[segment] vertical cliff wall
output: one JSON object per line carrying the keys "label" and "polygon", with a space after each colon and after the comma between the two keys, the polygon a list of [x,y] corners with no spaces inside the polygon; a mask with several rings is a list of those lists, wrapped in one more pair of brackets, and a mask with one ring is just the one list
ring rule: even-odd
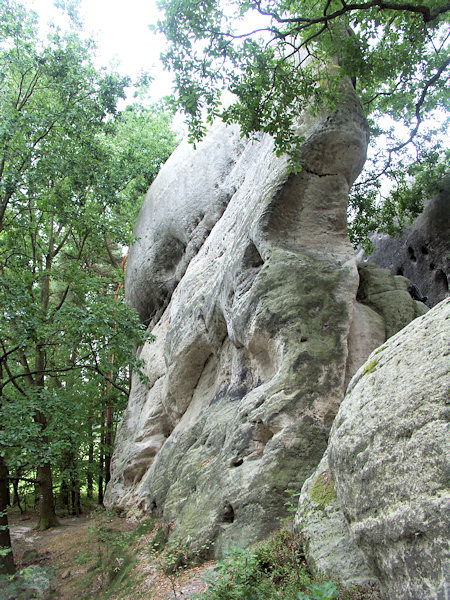
{"label": "vertical cliff wall", "polygon": [[[174,523],[173,536],[196,552],[202,547],[220,557],[229,547],[246,545],[277,527],[285,514],[286,488],[299,489],[323,456],[332,422],[344,394],[345,383],[373,348],[386,338],[384,321],[374,309],[355,303],[359,280],[354,253],[346,233],[347,192],[364,164],[367,142],[367,127],[351,85],[335,114],[299,118],[299,133],[305,137],[300,158],[302,171],[290,175],[285,157],[275,156],[271,137],[265,135],[254,141],[241,139],[237,128],[217,125],[196,150],[183,143],[165,165],[146,197],[135,231],[138,240],[131,249],[126,276],[126,294],[157,339],[140,350],[149,382],[144,384],[135,374],[129,404],[118,433],[106,503],[129,512],[137,509],[154,513]],[[415,312],[418,306],[390,274],[391,289]],[[363,348],[354,347],[348,361],[348,338],[364,339]],[[352,324],[354,314],[358,315],[358,325]]]}

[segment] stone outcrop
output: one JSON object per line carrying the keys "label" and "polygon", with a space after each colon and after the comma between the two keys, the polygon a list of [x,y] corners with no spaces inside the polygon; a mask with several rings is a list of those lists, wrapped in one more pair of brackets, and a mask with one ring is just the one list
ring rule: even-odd
{"label": "stone outcrop", "polygon": [[361,252],[358,256],[358,260],[362,262],[368,261],[380,267],[388,268],[396,275],[403,275],[411,280],[429,300],[430,304],[434,306],[448,295],[449,290],[448,281],[450,274],[450,174],[441,181],[439,192],[430,200],[426,204],[423,212],[410,226],[406,226],[401,237],[394,238],[386,234],[378,233],[371,236],[371,240],[374,246],[374,250],[370,257]]}
{"label": "stone outcrop", "polygon": [[[277,527],[285,513],[286,489],[298,489],[318,464],[326,448],[329,430],[345,391],[346,382],[367,356],[401,320],[386,317],[374,299],[373,308],[362,303],[372,294],[368,277],[361,302],[355,303],[359,279],[355,257],[346,233],[347,194],[365,159],[368,129],[350,85],[344,102],[334,114],[299,120],[299,134],[305,137],[300,158],[302,172],[290,175],[286,157],[275,157],[271,137],[243,141],[235,127],[216,126],[196,151],[184,143],[165,165],[146,198],[135,232],[138,239],[131,249],[126,277],[126,294],[156,338],[139,351],[147,381],[134,374],[129,404],[118,432],[105,503],[131,513],[136,509],[153,513],[174,524],[172,541],[187,545],[192,552],[202,551],[220,556],[230,547],[247,545]],[[395,278],[388,272],[385,279],[392,295],[399,292]],[[413,315],[417,304],[407,295],[408,311]]]}
{"label": "stone outcrop", "polygon": [[449,298],[403,329],[374,352],[354,376],[334,422],[326,455],[314,474],[303,486],[297,523],[305,532],[311,566],[349,581],[361,582],[372,577],[379,581],[384,597],[391,600],[444,600],[450,591],[449,512],[450,500],[449,477],[450,441],[448,426],[448,412],[450,329],[450,302]]}
{"label": "stone outcrop", "polygon": [[295,526],[297,530],[301,531],[305,554],[309,568],[316,574],[321,574],[340,581],[344,585],[358,584],[364,586],[378,583],[375,577],[367,564],[363,554],[356,545],[352,537],[338,500],[333,479],[329,468],[327,451],[312,476],[305,481],[299,499],[298,511],[295,517]]}

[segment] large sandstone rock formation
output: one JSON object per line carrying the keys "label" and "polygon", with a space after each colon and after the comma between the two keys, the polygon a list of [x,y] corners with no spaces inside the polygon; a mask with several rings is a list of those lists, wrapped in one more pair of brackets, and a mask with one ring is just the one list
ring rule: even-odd
{"label": "large sandstone rock formation", "polygon": [[[344,393],[346,382],[374,347],[386,339],[386,322],[375,308],[355,302],[359,279],[354,254],[346,233],[347,194],[365,159],[368,129],[350,85],[345,100],[335,113],[313,119],[305,115],[299,125],[299,134],[306,136],[300,159],[302,172],[290,175],[285,157],[275,157],[272,138],[263,135],[256,141],[242,140],[237,129],[218,125],[196,151],[183,143],[166,164],[147,195],[135,232],[139,239],[131,249],[126,277],[126,293],[145,323],[149,323],[156,340],[140,350],[148,382],[134,375],[129,405],[118,432],[106,504],[131,512],[137,507],[174,522],[173,537],[197,552],[202,548],[219,556],[232,546],[244,546],[278,526],[285,512],[286,488],[299,488],[320,460],[327,445],[328,433]],[[403,283],[385,271],[391,293],[409,305],[405,313],[417,314],[418,306],[402,288]],[[367,285],[361,302],[374,293]]]}
{"label": "large sandstone rock formation", "polygon": [[352,537],[337,497],[333,478],[330,471],[327,450],[312,476],[307,479],[303,485],[299,499],[298,510],[295,516],[295,527],[297,531],[301,531],[305,555],[310,569],[316,574],[321,574],[340,581],[344,585],[358,584],[364,586],[378,583],[376,578],[367,564],[363,554],[356,545]]}
{"label": "large sandstone rock formation", "polygon": [[450,448],[448,403],[450,382],[448,354],[450,349],[450,300],[445,300],[431,311],[402,330],[373,353],[353,378],[333,425],[328,449],[315,473],[303,486],[296,522],[306,536],[308,556],[313,567],[349,582],[366,582],[372,579],[378,580],[385,598],[392,600],[444,600],[450,592],[450,512]]}
{"label": "large sandstone rock formation", "polygon": [[434,306],[448,295],[449,291],[448,279],[450,275],[450,174],[440,182],[440,190],[433,198],[426,203],[423,213],[410,226],[406,226],[402,236],[398,238],[394,238],[386,234],[377,233],[370,237],[375,248],[370,257],[361,252],[358,256],[358,260],[371,262],[378,266],[389,269],[395,274],[405,276],[418,286],[423,295],[428,297],[431,305]]}

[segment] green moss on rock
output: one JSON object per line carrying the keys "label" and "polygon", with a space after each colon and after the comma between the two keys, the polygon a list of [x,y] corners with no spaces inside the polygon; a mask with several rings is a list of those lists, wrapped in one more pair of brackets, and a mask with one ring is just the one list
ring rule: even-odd
{"label": "green moss on rock", "polygon": [[378,359],[373,359],[364,366],[363,372],[363,376],[366,376],[374,372],[378,363]]}
{"label": "green moss on rock", "polygon": [[310,494],[310,499],[322,508],[334,501],[337,497],[334,485],[334,483],[329,470],[327,470],[317,476],[312,486]]}

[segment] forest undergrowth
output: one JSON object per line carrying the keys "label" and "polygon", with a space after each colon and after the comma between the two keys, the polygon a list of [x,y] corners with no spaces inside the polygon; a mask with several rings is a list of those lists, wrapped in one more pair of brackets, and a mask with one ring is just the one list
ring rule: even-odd
{"label": "forest undergrowth", "polygon": [[13,579],[0,581],[0,597],[6,600],[30,600],[34,598],[51,600],[178,600],[379,600],[378,590],[364,590],[358,587],[343,588],[336,582],[311,575],[303,553],[301,536],[284,528],[247,550],[236,549],[220,562],[210,561],[197,564],[186,560],[187,553],[179,546],[174,552],[167,543],[171,528],[152,518],[137,522],[122,518],[100,508],[80,517],[59,517],[60,526],[43,532],[34,529],[38,516],[32,512],[10,514],[15,560],[19,570]]}

